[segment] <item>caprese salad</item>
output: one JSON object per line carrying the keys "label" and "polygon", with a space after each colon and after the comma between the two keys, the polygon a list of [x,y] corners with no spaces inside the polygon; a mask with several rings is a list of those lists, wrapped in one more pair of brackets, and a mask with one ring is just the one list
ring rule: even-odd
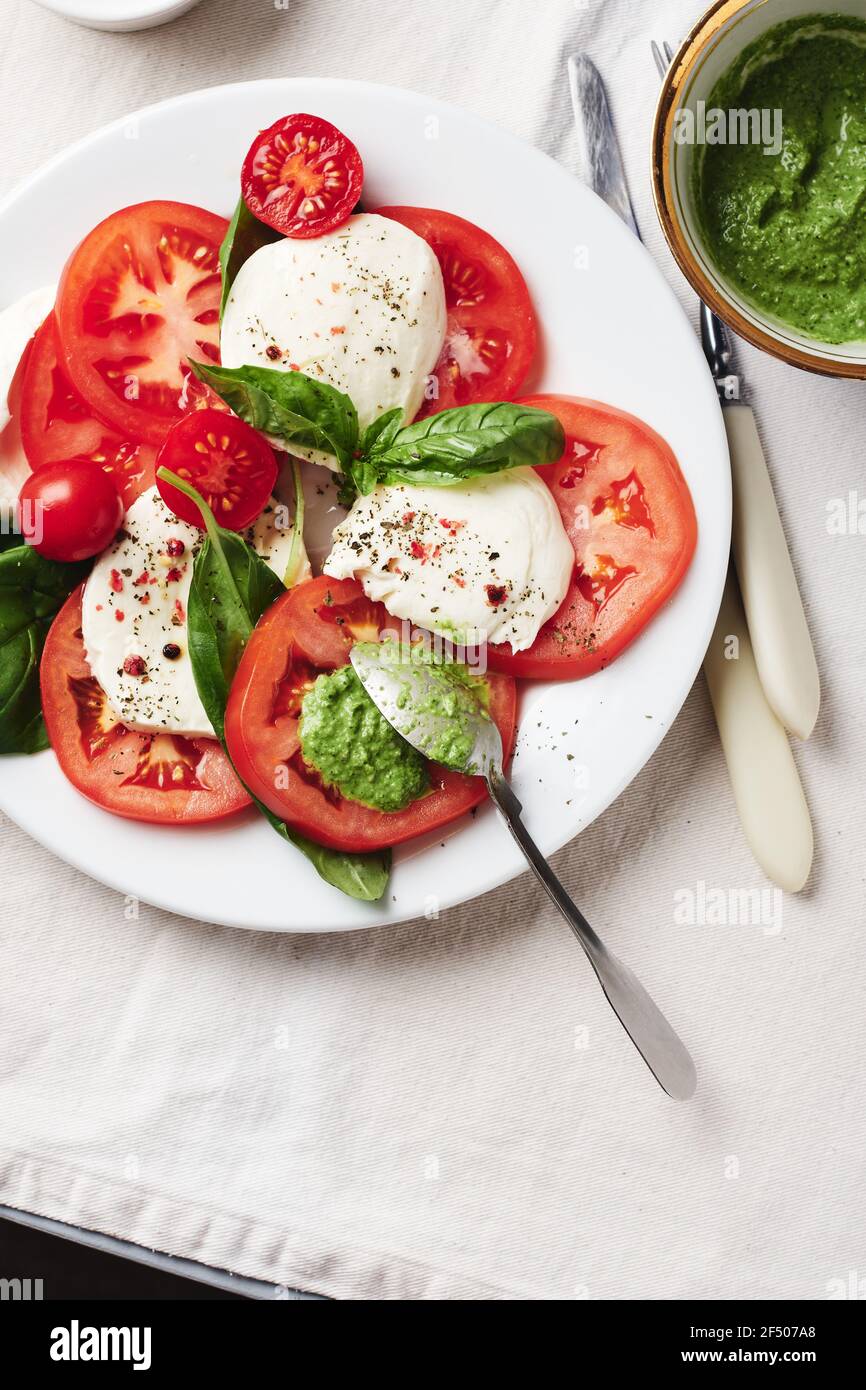
{"label": "caprese salad", "polygon": [[[484,781],[423,758],[385,722],[348,662],[355,641],[433,641],[456,682],[470,684],[512,751],[521,679],[574,679],[600,670],[636,638],[684,577],[696,543],[696,518],[686,484],[669,446],[644,423],[616,408],[570,395],[520,395],[535,358],[539,327],[522,274],[507,250],[487,232],[451,212],[404,206],[367,207],[361,154],[345,135],[320,117],[295,113],[257,134],[242,167],[240,198],[231,221],[197,207],[160,200],[123,208],[97,225],[71,254],[57,286],[27,296],[0,316],[0,495],[5,511],[0,558],[0,753],[34,753],[50,746],[73,786],[106,811],[143,821],[188,827],[255,808],[338,889],[370,901],[386,891],[390,847],[460,818],[486,796]],[[304,543],[313,511],[326,509],[335,525],[315,574]]]}

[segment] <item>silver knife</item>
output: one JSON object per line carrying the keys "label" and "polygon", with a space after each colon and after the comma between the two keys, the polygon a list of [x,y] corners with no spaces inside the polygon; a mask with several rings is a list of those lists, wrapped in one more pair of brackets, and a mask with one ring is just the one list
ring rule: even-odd
{"label": "silver knife", "polygon": [[[723,411],[729,440],[735,495],[740,491],[739,505],[735,502],[734,536],[739,531],[740,564],[746,574],[762,648],[760,660],[750,615],[747,627],[733,566],[729,571],[721,608],[704,666],[741,821],[753,854],[770,878],[788,891],[797,891],[807,880],[812,860],[812,828],[805,797],[787,739],[768,694],[772,690],[804,737],[812,730],[818,703],[817,667],[762,453],[754,455],[757,433],[751,411],[734,396],[734,404]],[[568,58],[568,75],[576,126],[591,187],[639,237],[605,88],[597,68],[584,53]],[[726,332],[720,321],[708,312],[701,333],[713,376],[732,394],[740,389]],[[790,572],[790,583],[777,585],[765,573],[768,561],[761,554],[770,532],[770,563]],[[766,633],[771,613],[778,630],[793,622],[794,641],[780,659],[778,650],[785,645],[783,632]],[[768,491],[777,528],[774,536],[767,504]],[[746,471],[760,476],[744,481],[739,479]],[[803,625],[796,626],[797,608]]]}
{"label": "silver knife", "polygon": [[626,224],[640,240],[640,233],[632,205],[605,89],[599,71],[585,54],[570,56],[567,66],[572,103],[583,164],[589,185]]}

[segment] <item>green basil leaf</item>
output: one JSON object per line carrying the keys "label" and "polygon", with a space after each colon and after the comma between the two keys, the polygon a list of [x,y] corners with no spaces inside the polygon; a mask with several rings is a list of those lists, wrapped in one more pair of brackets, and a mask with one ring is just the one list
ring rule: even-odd
{"label": "green basil leaf", "polygon": [[358,490],[352,478],[339,472],[335,477],[337,485],[337,500],[340,506],[350,509],[358,496]]}
{"label": "green basil leaf", "polygon": [[239,534],[220,530],[218,538],[206,537],[195,559],[188,603],[188,641],[196,685],[204,707],[219,739],[224,739],[223,719],[230,686],[246,644],[259,617],[284,590],[280,579]]}
{"label": "green basil leaf", "polygon": [[386,430],[374,444],[363,469],[353,468],[352,475],[360,491],[369,492],[372,473],[379,484],[414,483],[445,487],[467,479],[521,466],[540,465],[556,461],[565,449],[565,436],[561,424],[552,414],[535,408],[500,402],[460,407],[435,414],[397,431],[389,440]]}
{"label": "green basil leaf", "polygon": [[368,426],[361,439],[360,451],[363,456],[372,452],[374,448],[384,450],[392,443],[395,436],[400,430],[403,416],[403,412],[399,407],[383,413]]}
{"label": "green basil leaf", "polygon": [[[384,482],[399,481],[383,475],[376,459],[368,456],[361,456],[352,463],[348,478],[355,495],[367,495],[372,492],[377,485]],[[338,495],[338,500],[345,506],[342,488]]]}
{"label": "green basil leaf", "polygon": [[[285,589],[278,577],[240,534],[219,527],[207,505],[194,488],[164,468],[158,473],[198,504],[207,534],[195,558],[187,610],[189,651],[196,686],[206,712],[229,758],[224,729],[225,709],[231,684],[245,647],[258,620]],[[291,829],[253,795],[254,804],[275,831],[307,857],[324,880],[355,899],[376,902],[385,892],[390,870],[390,853],[350,854],[318,845]]]}
{"label": "green basil leaf", "polygon": [[47,559],[29,546],[20,544],[0,552],[0,754],[33,753],[49,746],[42,717],[39,678],[39,664],[46,635],[55,615],[72,591],[86,576],[91,564],[65,564]]}
{"label": "green basil leaf", "polygon": [[290,828],[253,797],[257,806],[276,832],[293,845],[309,859],[323,880],[356,900],[373,902],[380,900],[385,892],[389,881],[392,855],[390,850],[361,854],[337,851],[316,843]]}
{"label": "green basil leaf", "polygon": [[242,264],[257,250],[263,246],[280,239],[280,233],[255,218],[241,197],[238,202],[219,252],[222,286],[220,309],[220,324],[222,321],[225,305],[233,283]]}
{"label": "green basil leaf", "polygon": [[230,686],[247,642],[259,618],[284,590],[281,580],[239,533],[220,527],[204,500],[190,484],[164,468],[159,470],[159,476],[170,482],[196,503],[200,510],[206,533],[195,559],[187,609],[189,650],[196,684],[202,703],[220,741],[224,743],[224,714]]}
{"label": "green basil leaf", "polygon": [[284,577],[285,587],[290,588],[294,586],[303,567],[304,556],[304,532],[305,500],[299,459],[291,458],[291,464],[294,493],[294,513],[290,553]]}
{"label": "green basil leaf", "polygon": [[303,373],[250,366],[229,369],[190,360],[189,364],[196,376],[214,390],[240,418],[281,443],[290,452],[297,447],[321,451],[335,456],[345,472],[349,470],[358,445],[359,426],[356,410],[350,398],[325,382],[317,381]]}

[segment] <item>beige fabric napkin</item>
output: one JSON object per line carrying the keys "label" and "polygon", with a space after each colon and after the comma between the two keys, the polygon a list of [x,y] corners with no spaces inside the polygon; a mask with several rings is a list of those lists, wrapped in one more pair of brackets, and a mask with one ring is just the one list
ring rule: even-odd
{"label": "beige fabric napkin", "polygon": [[[605,816],[556,857],[556,866],[591,918],[649,985],[691,1047],[700,1072],[700,1094],[688,1107],[665,1100],[621,1034],[574,944],[527,877],[440,919],[353,935],[280,937],[227,931],[128,903],[55,860],[6,820],[0,826],[3,986],[0,1014],[0,1201],[265,1279],[349,1298],[838,1297],[863,1270],[866,1109],[863,1104],[864,1009],[862,775],[866,737],[862,693],[866,539],[828,531],[828,506],[862,492],[863,387],[810,378],[743,350],[772,472],[819,653],[826,698],[814,739],[796,751],[816,822],[817,856],[811,885],[798,899],[769,897],[757,925],[730,920],[738,891],[766,886],[742,841],[702,680],[653,761]],[[657,80],[648,54],[650,36],[677,38],[698,13],[691,0],[548,0],[535,6],[513,0],[208,0],[177,24],[132,36],[77,30],[25,0],[6,0],[0,67],[0,191],[9,188],[65,143],[130,109],[177,92],[238,79],[295,74],[357,77],[412,87],[465,105],[573,164],[575,153],[562,59],[574,45],[591,50],[610,86],[639,218],[651,249],[692,312],[693,303],[664,248],[648,201],[648,132]]]}

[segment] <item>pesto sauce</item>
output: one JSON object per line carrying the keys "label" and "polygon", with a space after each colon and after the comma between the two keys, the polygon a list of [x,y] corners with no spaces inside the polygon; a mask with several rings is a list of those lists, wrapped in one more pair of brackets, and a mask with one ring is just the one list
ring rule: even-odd
{"label": "pesto sauce", "polygon": [[391,726],[378,711],[351,666],[347,665],[332,672],[320,674],[303,699],[300,723],[301,750],[305,761],[317,770],[328,785],[333,786],[346,798],[385,812],[398,812],[428,791],[429,780],[424,759]]}
{"label": "pesto sauce", "polygon": [[847,15],[811,15],[777,25],[749,46],[718,83],[707,102],[707,108],[782,111],[782,149],[778,155],[765,154],[762,144],[706,144],[696,162],[697,207],[709,253],[725,277],[758,309],[820,341],[835,344],[866,339],[866,22]]}

